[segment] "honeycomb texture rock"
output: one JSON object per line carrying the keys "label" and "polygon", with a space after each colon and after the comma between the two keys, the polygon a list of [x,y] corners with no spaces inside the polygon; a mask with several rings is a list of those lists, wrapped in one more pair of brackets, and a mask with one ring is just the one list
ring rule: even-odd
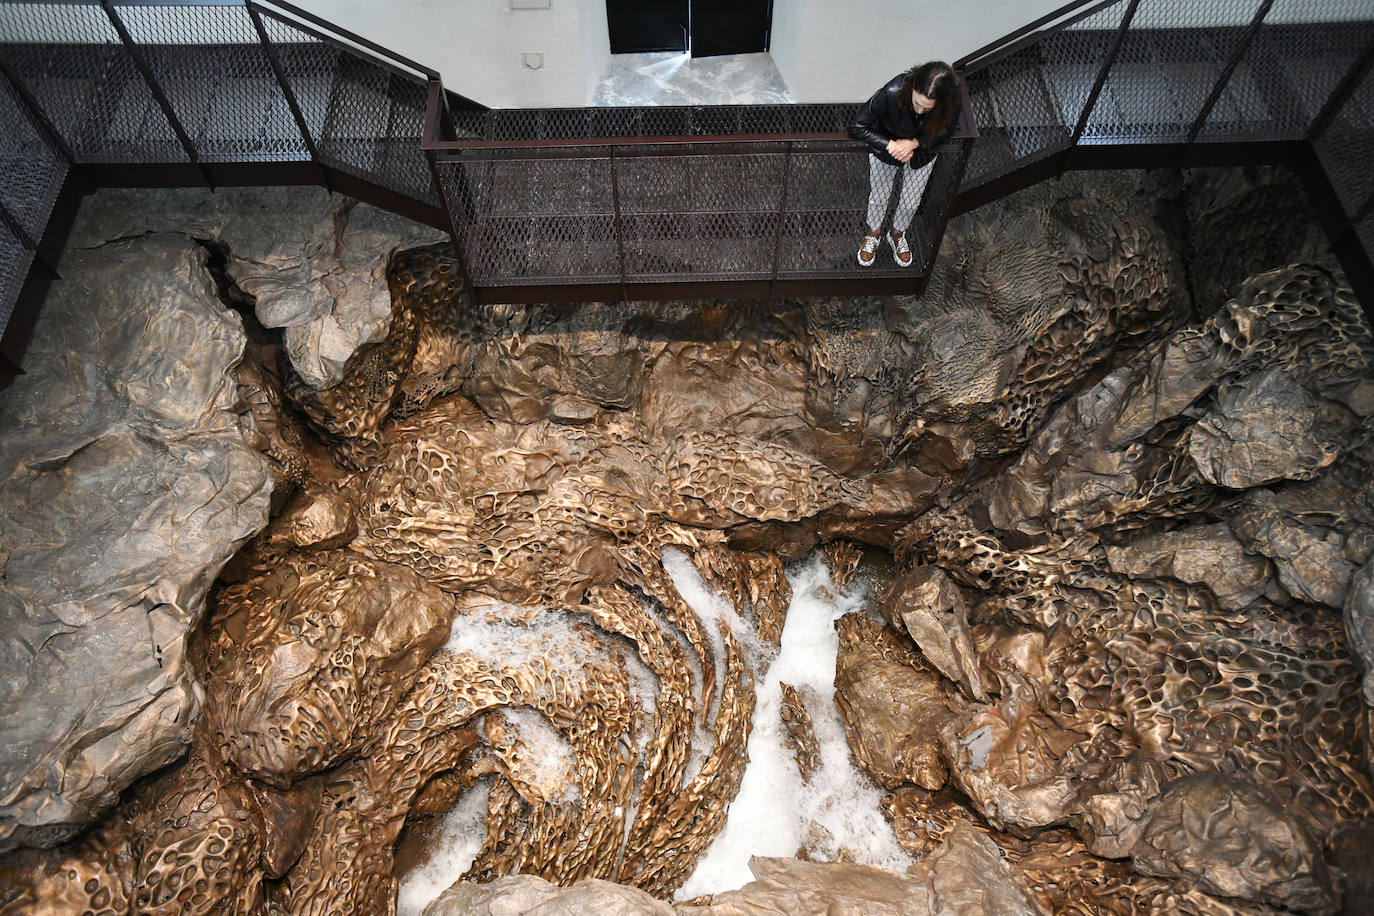
{"label": "honeycomb texture rock", "polygon": [[[758,682],[781,650],[797,560],[822,552],[835,590],[868,596],[865,609],[838,618],[834,697],[782,685],[781,718],[800,776],[816,779],[824,714],[839,713],[854,762],[887,792],[881,807],[916,868],[901,876],[843,862],[756,860],[753,886],[678,905],[680,913],[1005,911],[1083,914],[1326,912],[1363,904],[1360,866],[1374,805],[1364,668],[1369,658],[1369,564],[1374,561],[1374,344],[1349,284],[1301,231],[1260,226],[1254,201],[1291,198],[1282,176],[1071,175],[959,220],[922,300],[473,306],[443,245],[389,256],[387,335],[363,342],[328,389],[287,368],[272,336],[256,332],[246,360],[218,370],[236,434],[254,450],[274,518],[223,570],[186,650],[205,700],[183,759],[128,787],[115,812],[53,850],[23,849],[0,860],[0,912],[356,914],[393,912],[406,847],[456,806],[486,796],[472,865],[430,912],[520,904],[664,912],[722,828],[744,778]],[[1179,214],[1217,247],[1201,256],[1178,245]]]}

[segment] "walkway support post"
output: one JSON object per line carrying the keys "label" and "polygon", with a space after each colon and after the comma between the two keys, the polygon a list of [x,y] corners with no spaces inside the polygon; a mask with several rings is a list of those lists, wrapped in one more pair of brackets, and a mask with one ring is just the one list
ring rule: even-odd
{"label": "walkway support post", "polygon": [[100,0],[100,4],[150,90],[169,122],[188,157],[198,168],[208,188],[213,190],[215,186],[212,176],[201,161],[192,142],[177,117],[168,99],[142,55],[127,28],[115,10],[111,0]]}
{"label": "walkway support post", "polygon": [[[466,263],[465,253],[459,247],[459,235],[442,177],[438,162],[438,153],[433,149],[424,147],[423,151],[431,173],[434,190],[438,197],[448,229],[459,269],[462,275],[469,301],[475,301],[475,291]],[[442,84],[437,76],[427,76],[428,90],[426,117],[426,132],[430,130],[434,119],[440,118],[440,102],[443,92]]]}
{"label": "walkway support post", "polygon": [[253,0],[246,0],[245,6],[276,79],[281,89],[302,137],[312,161],[315,165],[323,186],[332,194],[334,190],[333,184],[323,165],[320,155],[294,92],[288,82],[275,47],[270,39]]}
{"label": "walkway support post", "polygon": [[782,239],[787,209],[788,188],[794,141],[787,141],[785,145],[784,162],[780,199],[777,215],[772,269],[768,291],[768,299],[772,301],[780,267],[780,259]]}
{"label": "walkway support post", "polygon": [[41,253],[38,243],[28,233],[3,204],[0,202],[0,224],[4,225],[19,242],[23,248],[32,253],[34,260],[52,280],[61,278],[55,266]]}
{"label": "walkway support post", "polygon": [[1192,145],[1201,131],[1212,110],[1224,91],[1235,70],[1248,51],[1274,1],[1275,0],[1262,0],[1239,44],[1225,65],[1211,91],[1203,104],[1186,137],[1185,148]]}
{"label": "walkway support post", "polygon": [[617,177],[616,147],[613,143],[609,148],[610,158],[609,162],[614,219],[613,223],[617,249],[619,277],[622,301],[629,301],[626,279],[624,240],[624,231]]}
{"label": "walkway support post", "polygon": [[13,72],[3,58],[0,58],[0,74],[11,87],[22,103],[26,117],[35,129],[66,162],[70,170],[75,163],[75,155],[61,135],[50,121],[37,100],[32,96],[27,87]]}
{"label": "walkway support post", "polygon": [[1099,71],[1071,136],[1070,148],[1076,146],[1085,130],[1087,123],[1118,55],[1139,4],[1140,0],[1130,0],[1114,39]]}
{"label": "walkway support post", "polygon": [[1359,86],[1374,64],[1374,44],[1371,44],[1360,56],[1343,77],[1314,120],[1310,128],[1307,139],[1314,142],[1322,137],[1347,99]]}

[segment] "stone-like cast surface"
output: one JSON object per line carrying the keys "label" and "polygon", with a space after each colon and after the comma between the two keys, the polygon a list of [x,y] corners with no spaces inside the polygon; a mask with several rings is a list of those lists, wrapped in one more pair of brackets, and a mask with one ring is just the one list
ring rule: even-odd
{"label": "stone-like cast surface", "polygon": [[244,773],[281,787],[328,767],[357,749],[414,683],[423,664],[446,639],[455,608],[453,600],[407,568],[368,560],[344,550],[311,557],[289,557],[265,576],[228,589],[220,597],[220,613],[232,615],[238,607],[251,621],[231,666],[225,666],[210,680],[206,714],[227,759]]}
{"label": "stone-like cast surface", "polygon": [[70,834],[114,803],[118,793],[138,778],[183,754],[201,697],[186,658],[186,638],[201,616],[206,594],[219,570],[245,540],[266,524],[272,480],[266,460],[244,444],[232,372],[246,345],[239,318],[220,305],[200,247],[180,236],[150,235],[69,254],[50,294],[22,377],[0,397],[0,620],[0,849],[19,842],[47,844]]}
{"label": "stone-like cast surface", "polygon": [[1263,557],[1247,553],[1228,526],[1222,522],[1208,525],[1197,525],[1144,535],[1120,545],[1105,545],[1107,557],[1113,572],[1133,578],[1168,578],[1190,585],[1206,588],[1224,608],[1240,610],[1267,592],[1271,575],[1269,562]]}
{"label": "stone-like cast surface", "polygon": [[451,887],[425,908],[423,916],[513,916],[517,914],[537,914],[541,916],[570,916],[595,913],[610,916],[673,916],[672,907],[635,888],[598,879],[586,879],[568,887],[560,887],[534,875],[513,875],[499,878],[485,884],[462,882]]}
{"label": "stone-like cast surface", "polygon": [[898,635],[856,615],[848,615],[836,624],[841,637],[835,675],[835,702],[845,723],[848,742],[857,762],[879,784],[892,787],[910,782],[935,791],[947,780],[947,768],[939,750],[938,731],[951,715],[951,704],[939,690],[939,675]]}
{"label": "stone-like cast surface", "polygon": [[963,597],[939,567],[919,567],[908,571],[898,578],[880,600],[885,614],[892,623],[907,632],[920,648],[924,657],[948,678],[963,688],[971,698],[984,701],[987,697],[978,660],[968,633],[967,609]]}
{"label": "stone-like cast surface", "polygon": [[1284,479],[1309,480],[1319,469],[1333,462],[1340,452],[1340,438],[1327,438],[1328,430],[1319,412],[1319,400],[1281,369],[1268,369],[1247,380],[1244,385],[1226,386],[1218,393],[1214,409],[1198,421],[1189,442],[1189,454],[1206,481],[1234,489],[1243,489]]}
{"label": "stone-like cast surface", "polygon": [[[835,698],[855,760],[890,792],[882,804],[904,849],[922,858],[911,876],[787,860],[760,862],[756,886],[713,901],[722,913],[857,907],[866,911],[1257,912],[1274,904],[1324,910],[1335,900],[1319,868],[1323,842],[1347,891],[1372,806],[1359,671],[1335,616],[1374,551],[1374,476],[1365,447],[1374,406],[1373,345],[1358,302],[1328,263],[1247,264],[1266,242],[1183,282],[1180,212],[1220,240],[1225,219],[1153,192],[1200,194],[1229,214],[1251,212],[1212,186],[1176,176],[1070,176],[956,222],[923,299],[469,307],[451,257],[438,245],[391,258],[389,332],[357,351],[332,389],[273,368],[274,336],[253,327],[252,365],[238,375],[255,445],[300,492],[224,573],[203,633],[213,707],[198,727],[190,759],[132,790],[120,812],[73,845],[0,862],[11,902],[299,914],[386,913],[395,899],[398,835],[447,809],[480,779],[487,816],[468,882],[530,872],[564,887],[606,878],[664,898],[680,887],[720,828],[743,775],[758,676],[777,650],[789,603],[783,563],[824,546],[840,588],[860,560],[854,541],[893,551],[896,587],[871,607],[840,619]],[[782,714],[802,771],[832,750],[816,743],[825,698],[786,690]],[[262,284],[257,305],[290,308]],[[582,886],[602,906],[611,888]],[[808,837],[798,857],[826,854]],[[1187,789],[1213,779],[1225,792]]]}
{"label": "stone-like cast surface", "polygon": [[1261,902],[1303,912],[1334,913],[1338,901],[1320,851],[1298,819],[1264,791],[1248,781],[1202,773],[1167,785],[1149,822],[1131,852],[1133,865],[1144,874],[1190,878],[1209,893]]}
{"label": "stone-like cast surface", "polygon": [[1352,649],[1362,660],[1365,671],[1363,683],[1363,694],[1366,703],[1374,707],[1374,560],[1361,568],[1353,578],[1343,610],[1345,626],[1351,642]]}
{"label": "stone-like cast surface", "polygon": [[881,916],[941,916],[948,913],[983,913],[1010,916],[1040,916],[1043,912],[994,844],[985,837],[960,823],[946,837],[943,846],[910,868],[907,877],[867,866],[839,863],[811,863],[794,859],[752,858],[749,864],[756,880],[740,889],[715,895],[708,906],[680,906],[676,911],[684,916],[763,916],[767,914],[796,914],[800,916],[831,916],[836,913]]}
{"label": "stone-like cast surface", "polygon": [[391,303],[385,276],[389,255],[398,248],[440,240],[443,233],[318,187],[277,189],[227,188],[212,192],[193,189],[100,191],[85,204],[68,246],[86,248],[149,232],[174,232],[220,245],[227,257],[226,270],[242,290],[255,298],[257,319],[266,327],[283,329],[287,353],[294,368],[308,384],[319,389],[338,384],[349,359],[364,345],[383,339],[390,329]]}

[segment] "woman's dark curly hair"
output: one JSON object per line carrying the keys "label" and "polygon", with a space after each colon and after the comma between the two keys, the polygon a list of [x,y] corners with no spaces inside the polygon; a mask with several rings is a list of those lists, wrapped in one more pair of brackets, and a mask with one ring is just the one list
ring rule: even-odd
{"label": "woman's dark curly hair", "polygon": [[923,146],[933,139],[941,136],[946,126],[957,115],[960,105],[960,94],[961,79],[949,64],[942,61],[932,61],[914,67],[907,72],[901,88],[899,104],[903,110],[912,110],[912,94],[917,91],[933,100],[935,105],[925,118],[919,138]]}

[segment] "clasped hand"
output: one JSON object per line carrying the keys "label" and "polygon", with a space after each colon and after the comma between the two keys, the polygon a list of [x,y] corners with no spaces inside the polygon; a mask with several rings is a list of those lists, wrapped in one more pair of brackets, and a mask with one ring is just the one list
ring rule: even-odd
{"label": "clasped hand", "polygon": [[906,163],[911,159],[915,151],[919,146],[919,141],[915,139],[893,139],[888,142],[887,153],[901,163]]}

